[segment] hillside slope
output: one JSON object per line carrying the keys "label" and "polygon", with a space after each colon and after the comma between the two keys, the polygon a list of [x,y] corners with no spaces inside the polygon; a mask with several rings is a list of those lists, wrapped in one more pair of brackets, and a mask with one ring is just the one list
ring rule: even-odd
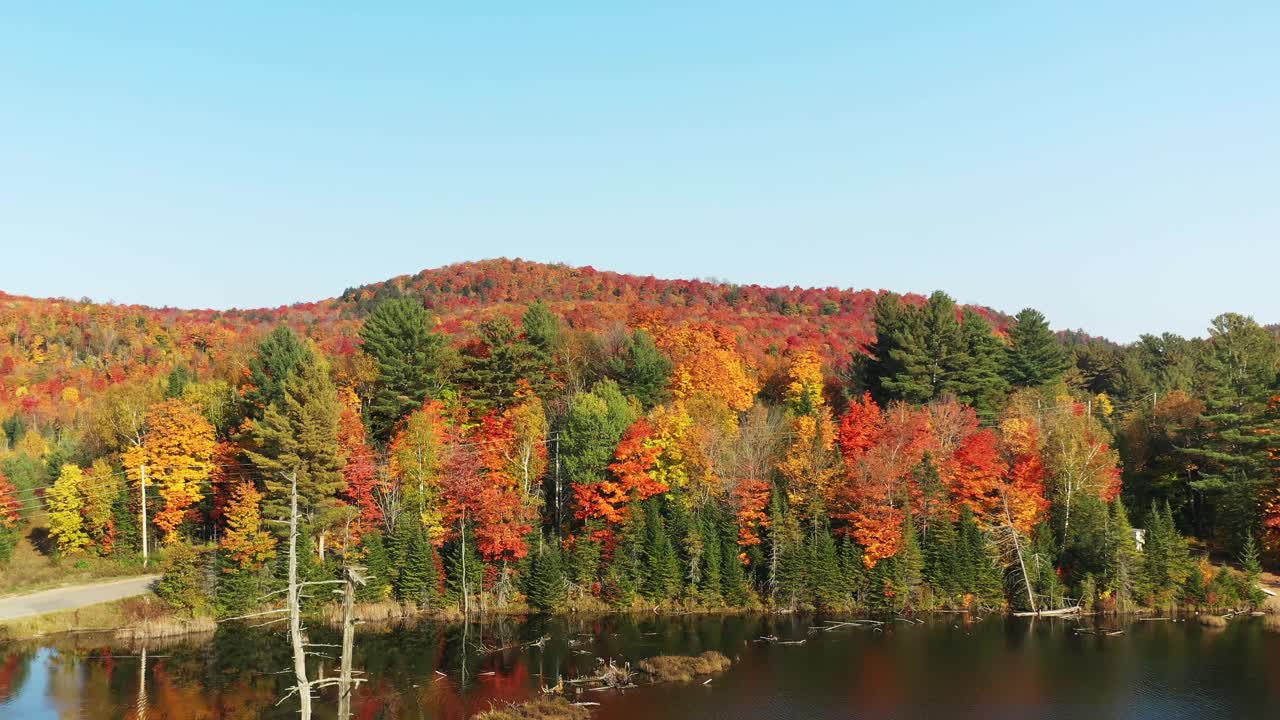
{"label": "hillside slope", "polygon": [[[176,309],[0,295],[0,418],[11,417],[16,409],[37,422],[71,420],[87,397],[127,377],[160,376],[182,365],[199,375],[243,366],[243,360],[265,331],[281,321],[310,337],[336,358],[352,358],[358,347],[358,331],[363,318],[382,298],[417,296],[434,312],[441,330],[457,337],[484,318],[498,313],[516,318],[528,304],[540,299],[575,329],[601,330],[644,322],[670,324],[712,322],[737,334],[743,354],[757,362],[797,347],[815,347],[832,366],[842,364],[874,335],[870,313],[879,291],[738,285],[692,280],[667,280],[563,265],[499,259],[456,264],[349,289],[336,298],[276,308],[220,311]],[[1001,318],[980,307],[979,311],[1000,322]]]}

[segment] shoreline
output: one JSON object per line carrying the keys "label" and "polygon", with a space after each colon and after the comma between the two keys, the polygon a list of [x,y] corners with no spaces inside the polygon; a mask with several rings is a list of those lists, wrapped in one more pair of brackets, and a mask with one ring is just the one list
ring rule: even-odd
{"label": "shoreline", "polygon": [[[1273,609],[1177,609],[1161,611],[1147,608],[1128,613],[1108,612],[1048,612],[1030,615],[1004,610],[984,612],[980,609],[934,609],[905,614],[875,615],[862,612],[819,611],[813,608],[769,609],[758,607],[617,609],[604,607],[568,609],[550,613],[529,612],[527,608],[511,608],[471,614],[472,621],[482,624],[493,621],[542,617],[590,620],[612,616],[648,616],[667,619],[684,616],[748,615],[777,616],[815,615],[823,617],[918,622],[929,616],[967,615],[982,620],[997,615],[1010,619],[1128,618],[1132,621],[1196,621],[1205,627],[1223,627],[1233,620],[1261,616],[1268,626],[1280,630],[1280,614]],[[222,622],[210,616],[183,617],[170,613],[139,622],[127,620],[122,609],[125,599],[77,609],[24,617],[0,623],[0,643],[70,637],[79,635],[110,636],[113,641],[130,642],[185,638],[214,633]],[[424,623],[455,624],[464,622],[463,613],[453,609],[412,610],[388,603],[369,603],[356,606],[357,632],[361,634]],[[339,627],[339,622],[330,607],[308,616],[309,620],[330,628]]]}

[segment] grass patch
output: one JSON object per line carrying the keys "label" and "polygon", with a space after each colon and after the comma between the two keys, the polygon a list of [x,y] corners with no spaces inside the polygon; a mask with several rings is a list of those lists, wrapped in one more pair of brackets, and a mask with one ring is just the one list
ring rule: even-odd
{"label": "grass patch", "polygon": [[590,711],[585,707],[574,705],[562,697],[540,697],[525,702],[492,709],[475,715],[473,720],[588,720],[591,716]]}
{"label": "grass patch", "polygon": [[37,535],[44,528],[33,528],[17,544],[10,562],[0,570],[0,596],[18,594],[64,586],[138,575],[146,572],[139,557],[132,555],[102,557],[83,552],[63,559],[41,553],[33,541],[33,535]]}
{"label": "grass patch", "polygon": [[0,639],[18,639],[68,633],[112,633],[117,639],[128,640],[177,636],[214,630],[217,626],[211,617],[188,617],[178,614],[152,595],[123,599],[79,608],[14,619],[0,622]]}
{"label": "grass patch", "polygon": [[708,651],[696,656],[657,656],[641,660],[638,664],[640,669],[659,682],[686,682],[698,676],[710,675],[726,670],[731,664],[729,658],[719,652]]}

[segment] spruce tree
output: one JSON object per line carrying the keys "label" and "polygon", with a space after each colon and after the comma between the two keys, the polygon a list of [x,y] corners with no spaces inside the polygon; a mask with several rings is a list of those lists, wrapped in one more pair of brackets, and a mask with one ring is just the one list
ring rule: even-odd
{"label": "spruce tree", "polygon": [[339,454],[338,427],[341,406],[325,360],[315,357],[291,370],[282,387],[282,399],[267,408],[260,422],[254,424],[251,431],[251,445],[245,453],[263,476],[265,489],[263,511],[267,518],[282,519],[288,516],[291,481],[288,476],[296,472],[300,509],[307,523],[314,522],[319,515],[337,503],[337,494],[345,485],[342,473],[343,461]]}
{"label": "spruce tree", "polygon": [[699,517],[701,537],[701,550],[700,561],[701,565],[699,593],[703,602],[715,604],[722,599],[722,574],[723,564],[721,556],[722,548],[718,507],[713,504],[706,507]]}
{"label": "spruce tree", "polygon": [[392,573],[394,566],[391,564],[382,531],[366,531],[359,540],[363,555],[359,562],[365,568],[368,579],[364,585],[356,586],[356,597],[361,602],[376,602],[386,599],[392,587]]}
{"label": "spruce tree", "polygon": [[598,579],[601,553],[601,543],[593,537],[593,533],[602,528],[599,520],[592,520],[587,523],[573,539],[571,548],[566,561],[566,578],[583,589],[590,591]]}
{"label": "spruce tree", "polygon": [[652,336],[641,328],[628,335],[620,355],[606,360],[606,372],[614,379],[625,394],[638,400],[643,408],[648,409],[666,400],[668,380],[673,366],[671,361],[658,348]]}
{"label": "spruce tree", "polygon": [[386,443],[402,418],[422,406],[425,400],[439,397],[448,384],[448,375],[453,363],[451,351],[444,336],[433,331],[430,315],[417,299],[397,298],[384,301],[375,307],[361,330],[362,351],[373,360],[377,373],[373,396],[365,416],[373,439]]}
{"label": "spruce tree", "polygon": [[966,361],[956,368],[950,385],[957,398],[973,406],[983,421],[993,420],[1000,409],[1009,386],[1005,376],[1006,350],[1004,345],[994,334],[988,321],[973,310],[967,309],[963,312],[962,333]]}
{"label": "spruce tree", "polygon": [[1110,518],[1106,535],[1107,561],[1103,576],[1104,589],[1110,592],[1116,602],[1116,610],[1120,612],[1130,612],[1134,607],[1136,593],[1140,585],[1141,567],[1133,530],[1124,505],[1119,498],[1111,503]]}
{"label": "spruce tree", "polygon": [[446,546],[447,553],[446,566],[446,595],[448,600],[462,607],[473,601],[481,590],[484,571],[484,565],[477,550],[474,535],[470,525],[465,525],[463,536],[457,537]]}
{"label": "spruce tree", "polygon": [[810,553],[811,563],[809,577],[810,593],[819,609],[833,610],[842,608],[849,604],[841,578],[840,560],[835,542],[828,528],[824,526],[816,530],[811,540],[812,546]]}
{"label": "spruce tree", "polygon": [[622,607],[630,606],[645,583],[647,575],[644,571],[644,553],[646,545],[647,517],[642,503],[629,503],[620,530],[620,536],[612,558],[605,571],[605,598],[615,604]]}
{"label": "spruce tree", "polygon": [[1251,532],[1246,532],[1239,559],[1244,576],[1245,600],[1249,602],[1251,607],[1256,607],[1266,600],[1266,595],[1259,586],[1262,570],[1258,548]]}
{"label": "spruce tree", "polygon": [[1059,341],[1050,329],[1045,317],[1037,310],[1026,308],[1015,315],[1015,321],[1008,332],[1010,343],[1007,356],[1007,370],[1009,383],[1016,387],[1040,387],[1061,376],[1068,366],[1067,354]]}
{"label": "spruce tree", "polygon": [[868,587],[867,569],[863,561],[862,549],[850,538],[846,536],[841,544],[840,553],[840,561],[842,590],[855,606],[864,603]]}
{"label": "spruce tree", "polygon": [[731,513],[724,513],[720,524],[721,564],[720,580],[723,597],[726,603],[740,608],[748,602],[750,595],[746,576],[741,558],[739,556],[738,529]]}
{"label": "spruce tree", "polygon": [[892,581],[893,587],[899,598],[899,608],[911,605],[917,598],[923,578],[924,559],[920,547],[912,515],[908,512],[902,525],[902,538],[900,547],[894,557]]}
{"label": "spruce tree", "polygon": [[642,572],[643,577],[642,592],[647,599],[654,601],[673,599],[678,594],[680,583],[680,568],[677,556],[656,501],[651,499],[645,502],[646,531],[643,553],[644,562]]}
{"label": "spruce tree", "polygon": [[560,550],[556,542],[544,540],[539,547],[531,552],[527,578],[525,584],[525,593],[530,605],[543,613],[557,610],[563,606],[566,598],[567,585],[562,566]]}
{"label": "spruce tree", "polygon": [[469,404],[477,414],[507,407],[514,402],[519,385],[523,380],[537,395],[545,395],[550,385],[550,359],[524,337],[508,318],[498,317],[483,321],[477,331],[478,337],[463,358],[463,365],[455,378]]}
{"label": "spruce tree", "polygon": [[923,544],[924,563],[923,578],[937,597],[949,597],[968,589],[971,584],[965,576],[960,560],[961,549],[955,524],[942,517],[931,523],[929,536]]}
{"label": "spruce tree", "polygon": [[314,361],[314,351],[296,335],[287,325],[278,325],[258,347],[256,354],[248,360],[249,386],[244,395],[247,416],[256,419],[261,419],[267,407],[281,405],[284,399],[284,382],[299,367]]}

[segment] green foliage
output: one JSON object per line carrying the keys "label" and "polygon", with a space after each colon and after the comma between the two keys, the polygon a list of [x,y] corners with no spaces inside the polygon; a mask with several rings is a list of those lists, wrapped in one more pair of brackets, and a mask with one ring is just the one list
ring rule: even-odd
{"label": "green foliage", "polygon": [[300,364],[291,371],[282,386],[282,399],[267,407],[260,422],[254,424],[251,432],[252,448],[245,451],[256,468],[262,473],[266,490],[262,507],[266,518],[280,519],[288,517],[291,489],[291,474],[296,473],[300,510],[309,521],[313,521],[336,502],[335,494],[345,486],[341,471],[344,461],[339,455],[338,426],[341,406],[325,360],[318,358]]}
{"label": "green foliage", "polygon": [[389,573],[395,598],[401,602],[412,603],[422,608],[435,607],[438,597],[438,582],[435,551],[421,523],[415,515],[407,514],[401,516],[386,553],[391,565]]}
{"label": "green foliage", "polygon": [[656,601],[673,599],[679,594],[681,577],[679,561],[656,498],[645,502],[645,537],[642,555],[643,556],[641,591],[647,600]]}
{"label": "green foliage", "polygon": [[1152,598],[1152,605],[1167,606],[1177,600],[1177,591],[1189,578],[1198,579],[1199,573],[1191,570],[1186,543],[1176,529],[1169,504],[1158,507],[1153,502],[1147,517],[1146,537],[1143,549],[1145,594]]}
{"label": "green foliage", "polygon": [[460,607],[472,603],[483,586],[484,565],[478,552],[472,529],[468,524],[463,534],[445,545],[446,569],[446,599]]}
{"label": "green foliage", "polygon": [[1030,307],[1019,312],[1008,332],[1010,343],[1007,359],[1007,370],[1009,383],[1016,387],[1038,387],[1047,384],[1061,376],[1068,366],[1068,359],[1064,348],[1050,329],[1044,315]]}
{"label": "green foliage", "polygon": [[363,556],[355,563],[365,567],[368,580],[364,585],[356,585],[356,599],[361,602],[377,602],[386,599],[392,591],[393,571],[398,577],[398,567],[392,566],[382,531],[371,531],[361,535],[360,546]]}
{"label": "green foliage", "polygon": [[420,407],[428,399],[438,399],[448,386],[450,372],[454,364],[453,355],[444,337],[433,330],[430,315],[419,301],[408,298],[397,298],[381,302],[369,316],[361,331],[362,349],[375,363],[377,378],[365,417],[373,440],[387,442],[401,418]]}
{"label": "green foliage", "polygon": [[608,359],[606,369],[610,377],[616,381],[624,394],[636,398],[644,409],[650,408],[668,399],[667,386],[673,366],[671,361],[658,348],[652,336],[642,329],[632,332],[626,339],[620,355]]}
{"label": "green foliage", "polygon": [[195,547],[185,542],[179,542],[165,548],[164,555],[161,565],[162,576],[155,588],[156,595],[172,607],[179,610],[196,611],[207,606],[208,598],[204,582],[203,563]]}
{"label": "green foliage", "polygon": [[562,562],[561,552],[558,544],[544,539],[541,543],[537,543],[531,551],[528,566],[528,573],[524,583],[524,592],[530,605],[541,612],[552,612],[559,609],[564,605],[567,595],[567,585]]}
{"label": "green foliage", "polygon": [[314,362],[315,356],[311,348],[297,337],[288,326],[279,324],[259,346],[257,353],[249,359],[249,386],[244,395],[247,416],[260,420],[267,408],[273,405],[280,405],[284,399],[284,382],[300,366]]}
{"label": "green foliage", "polygon": [[462,368],[455,377],[468,403],[478,413],[507,407],[514,401],[520,381],[525,381],[533,391],[543,395],[551,384],[550,371],[550,356],[522,336],[512,322],[503,316],[483,321],[477,329],[478,337],[464,355]]}

